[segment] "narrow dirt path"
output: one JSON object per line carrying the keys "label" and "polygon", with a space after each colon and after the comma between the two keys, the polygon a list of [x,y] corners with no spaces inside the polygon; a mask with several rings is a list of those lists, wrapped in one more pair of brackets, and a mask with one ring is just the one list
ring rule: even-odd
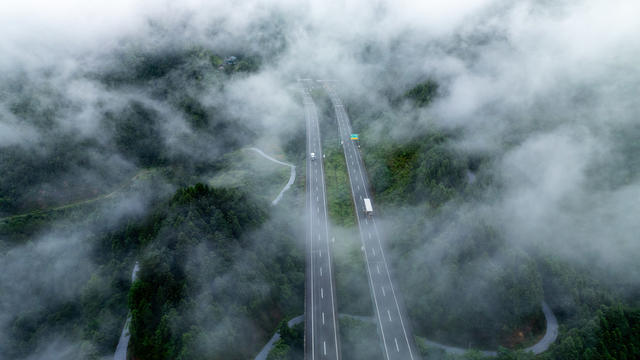
{"label": "narrow dirt path", "polygon": [[143,169],[138,172],[131,178],[125,181],[125,182],[109,193],[103,194],[96,197],[82,200],[62,205],[55,206],[48,208],[30,211],[26,213],[13,215],[0,218],[0,222],[8,221],[13,220],[31,215],[37,213],[46,213],[54,211],[61,210],[72,207],[91,203],[110,198],[119,192],[139,178],[141,176],[154,170],[152,169]]}

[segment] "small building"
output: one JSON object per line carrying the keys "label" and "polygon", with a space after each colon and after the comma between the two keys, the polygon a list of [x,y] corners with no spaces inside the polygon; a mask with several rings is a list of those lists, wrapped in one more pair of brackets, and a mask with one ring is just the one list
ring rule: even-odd
{"label": "small building", "polygon": [[234,56],[229,56],[224,59],[224,64],[227,65],[235,65],[237,61],[237,58]]}

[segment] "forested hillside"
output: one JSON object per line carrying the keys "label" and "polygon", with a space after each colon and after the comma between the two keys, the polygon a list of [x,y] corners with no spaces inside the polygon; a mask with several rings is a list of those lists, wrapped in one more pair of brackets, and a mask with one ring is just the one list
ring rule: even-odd
{"label": "forested hillside", "polygon": [[[96,358],[113,352],[127,311],[127,293],[133,317],[131,325],[133,354],[140,359],[208,358],[212,354],[219,357],[243,359],[255,353],[266,340],[281,319],[299,314],[303,311],[304,268],[301,244],[296,240],[297,226],[271,211],[268,204],[249,196],[241,189],[217,189],[198,184],[190,187],[179,189],[170,200],[156,202],[150,215],[134,217],[112,230],[95,228],[104,218],[95,213],[84,226],[95,227],[94,234],[83,246],[90,256],[87,260],[99,265],[69,285],[81,286],[82,296],[62,301],[50,301],[42,308],[29,308],[28,312],[14,314],[12,331],[3,341],[3,355],[16,359],[29,354],[55,329],[58,337],[84,339],[86,344],[68,350],[73,357]],[[131,288],[128,280],[134,258],[139,258],[141,269],[137,280]],[[62,227],[58,232],[72,234],[74,229]],[[244,344],[239,352],[238,343]]]}
{"label": "forested hillside", "polygon": [[[492,157],[488,154],[469,153],[452,145],[460,135],[456,130],[433,127],[423,134],[406,138],[380,135],[394,133],[394,126],[407,124],[397,119],[402,116],[352,106],[350,111],[362,139],[362,152],[378,203],[378,211],[388,220],[385,228],[395,261],[396,273],[413,275],[399,277],[413,328],[418,335],[447,344],[484,349],[495,349],[499,346],[514,348],[527,346],[536,341],[545,328],[540,305],[544,299],[551,305],[563,326],[558,344],[545,356],[549,358],[592,358],[597,351],[625,351],[606,341],[602,343],[584,338],[598,336],[593,324],[598,323],[601,312],[612,313],[618,304],[638,305],[636,300],[610,286],[601,274],[565,261],[541,248],[514,246],[486,217],[474,212],[470,204],[487,200],[486,196],[498,193],[500,185],[492,171]],[[436,95],[437,84],[430,80],[407,91],[404,95],[411,105],[426,108]],[[395,100],[398,114],[402,114],[402,101]],[[618,337],[627,332],[627,326],[622,324]],[[528,357],[504,352],[502,356]],[[576,357],[567,355],[570,347]],[[381,121],[386,125],[381,129],[377,127]]]}
{"label": "forested hillside", "polygon": [[269,219],[266,204],[258,204],[237,190],[213,189],[200,184],[179,190],[152,226],[156,231],[141,262],[141,272],[129,295],[129,301],[132,312],[132,352],[137,358],[156,359],[203,359],[207,358],[244,359],[252,356],[283,317],[289,317],[302,313],[304,286],[304,258],[287,223],[276,219]]}
{"label": "forested hillside", "polygon": [[[280,335],[267,360],[299,360],[326,345],[322,360],[376,360],[412,350],[413,360],[553,360],[640,359],[640,100],[640,41],[640,0],[571,0],[378,1],[204,0],[152,2],[145,0],[0,1],[0,316],[0,360],[68,360],[254,359],[278,330]],[[309,303],[324,324],[328,299],[336,315],[334,326],[305,333],[304,323],[288,328],[288,320],[300,321]]]}
{"label": "forested hillside", "polygon": [[232,65],[219,69],[223,59],[210,50],[193,45],[179,49],[163,50],[144,50],[131,46],[121,49],[119,54],[97,68],[86,68],[81,75],[96,81],[102,96],[93,106],[87,129],[71,129],[60,120],[75,114],[86,104],[51,86],[52,79],[31,79],[13,75],[12,81],[0,85],[11,114],[22,121],[21,126],[50,135],[38,143],[39,151],[30,151],[27,144],[5,145],[0,153],[0,218],[92,198],[110,192],[136,173],[136,168],[168,166],[188,172],[200,170],[219,154],[236,149],[257,131],[216,108],[213,102],[203,103],[202,93],[220,91],[225,81],[257,68],[257,57],[241,57]]}
{"label": "forested hillside", "polygon": [[[0,358],[23,358],[53,351],[75,358],[99,358],[112,355],[129,309],[132,313],[130,353],[138,359],[192,359],[210,356],[243,359],[257,352],[281,319],[302,313],[304,279],[302,254],[297,239],[300,228],[272,210],[261,191],[265,181],[277,181],[273,178],[237,183],[231,188],[213,188],[194,182],[206,182],[238,165],[221,156],[242,148],[260,128],[235,119],[216,98],[227,82],[240,80],[259,68],[259,56],[235,54],[232,62],[199,45],[154,49],[127,43],[113,56],[78,75],[92,80],[102,98],[92,105],[91,127],[85,134],[60,124],[61,120],[85,106],[60,89],[52,88],[48,79],[17,78],[1,86],[13,94],[6,100],[13,115],[35,130],[52,134],[39,143],[39,151],[25,150],[27,144],[7,145],[0,152],[0,250],[4,260],[6,284],[22,278],[28,283],[0,295],[1,308],[13,309],[11,313],[3,313],[1,320],[11,328],[0,340]],[[141,265],[138,281],[130,287],[131,270],[136,259]],[[38,265],[17,262],[32,251]],[[295,196],[284,201],[289,209],[299,205]],[[45,297],[24,302],[20,297],[40,294]],[[298,144],[289,149],[299,155]],[[68,278],[67,271],[78,272]]]}

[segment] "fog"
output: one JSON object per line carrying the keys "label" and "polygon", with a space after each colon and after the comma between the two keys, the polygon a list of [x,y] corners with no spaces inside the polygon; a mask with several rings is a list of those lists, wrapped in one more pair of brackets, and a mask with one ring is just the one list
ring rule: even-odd
{"label": "fog", "polygon": [[[109,256],[100,257],[99,251],[105,251],[105,245],[101,237],[117,231],[124,225],[144,215],[153,199],[170,191],[170,187],[160,181],[153,193],[144,189],[128,188],[105,201],[97,203],[95,207],[85,207],[42,228],[35,224],[36,229],[26,242],[16,244],[9,237],[2,239],[2,249],[0,266],[2,290],[0,294],[0,330],[2,350],[0,358],[13,358],[19,354],[29,354],[28,359],[63,359],[73,357],[85,357],[96,353],[95,345],[80,337],[77,325],[71,333],[64,331],[36,332],[39,326],[38,321],[55,322],[50,316],[64,316],[71,322],[81,324],[84,310],[76,308],[80,299],[89,299],[96,296],[117,299],[126,305],[126,298],[116,292],[121,283],[128,284],[131,268],[132,259],[122,258],[122,265],[109,267]],[[120,329],[126,310],[123,306],[122,312],[114,314],[107,309],[102,310],[96,319],[100,327]],[[19,336],[20,345],[17,349],[12,340]],[[85,216],[81,213],[88,210],[91,215]],[[63,328],[66,324],[57,323]]]}
{"label": "fog", "polygon": [[[632,0],[530,0],[515,2],[499,0],[401,1],[176,1],[120,0],[105,2],[29,0],[3,2],[0,13],[0,154],[24,153],[34,168],[42,167],[63,143],[84,154],[66,159],[69,167],[44,180],[27,179],[16,203],[0,209],[0,217],[18,214],[42,205],[63,205],[66,199],[80,200],[102,189],[111,189],[152,165],[148,158],[195,159],[198,165],[215,160],[232,146],[251,144],[282,150],[304,125],[297,78],[333,79],[346,105],[366,112],[353,115],[362,126],[382,130],[384,120],[394,121],[391,132],[379,131],[371,143],[389,139],[407,142],[433,130],[456,133],[447,145],[457,153],[485,158],[479,176],[490,174],[491,184],[476,191],[473,199],[448,203],[431,219],[412,208],[386,208],[386,233],[396,232],[398,224],[420,224],[422,237],[410,257],[396,254],[400,269],[409,270],[415,262],[438,267],[457,242],[477,229],[468,222],[485,224],[495,230],[506,248],[493,258],[472,264],[481,277],[513,262],[512,252],[536,250],[603,273],[603,278],[628,285],[633,292],[640,286],[639,241],[640,164],[637,157],[640,74],[636,63],[640,55],[640,3]],[[37,309],[45,302],[79,296],[86,276],[98,266],[89,259],[94,245],[84,243],[94,230],[86,228],[63,236],[49,227],[22,244],[2,244],[1,289],[12,297],[0,296],[0,336],[10,325],[12,313]],[[138,82],[120,84],[121,77],[133,73],[141,57],[165,59],[195,49],[208,49],[222,58],[232,55],[259,58],[259,70],[226,76],[200,57],[182,61],[165,76]],[[154,125],[142,137],[161,154],[134,153],[117,134],[122,116]],[[239,127],[221,131],[213,125],[197,130],[179,108],[184,96],[195,99],[207,110]],[[392,101],[427,78],[439,82],[437,99],[426,109]],[[66,351],[67,340],[45,341],[43,353]],[[470,296],[488,291],[473,287],[491,286],[492,278],[465,285]],[[16,184],[24,179],[22,172],[6,177]],[[447,285],[447,273],[442,274],[435,287]],[[203,77],[194,82],[189,74],[202,70]],[[488,300],[480,306],[487,312],[495,311]],[[134,213],[146,213],[144,200]],[[128,211],[113,216],[122,219]]]}

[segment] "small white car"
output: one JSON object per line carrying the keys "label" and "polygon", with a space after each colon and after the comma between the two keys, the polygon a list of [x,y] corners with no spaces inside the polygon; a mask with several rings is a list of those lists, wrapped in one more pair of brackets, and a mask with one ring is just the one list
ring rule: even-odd
{"label": "small white car", "polygon": [[313,152],[311,152],[310,155],[310,157],[312,161],[316,159],[316,154]]}

